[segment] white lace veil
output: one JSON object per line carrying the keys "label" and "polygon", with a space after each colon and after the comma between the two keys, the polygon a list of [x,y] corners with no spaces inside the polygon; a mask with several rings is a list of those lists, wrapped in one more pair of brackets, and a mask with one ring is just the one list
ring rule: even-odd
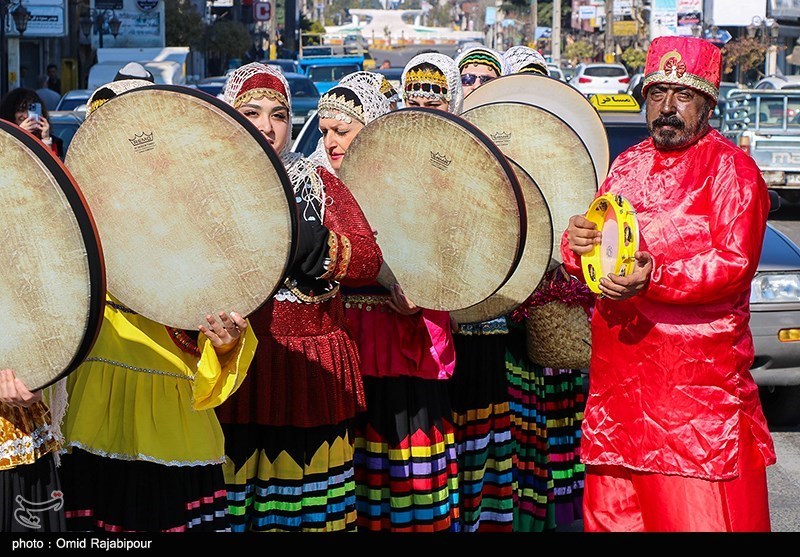
{"label": "white lace veil", "polygon": [[[390,101],[381,91],[383,76],[365,71],[361,71],[346,75],[337,85],[321,96],[318,106],[318,113],[320,118],[331,118],[350,123],[354,118],[366,126],[376,118],[391,111]],[[321,137],[315,151],[308,159],[324,167],[335,174],[330,163]],[[347,93],[356,98],[358,102],[353,102],[346,100],[342,93]]]}
{"label": "white lace veil", "polygon": [[412,69],[424,63],[430,63],[439,69],[444,75],[447,81],[450,99],[448,105],[448,112],[455,114],[460,114],[463,107],[463,90],[460,79],[460,73],[457,65],[454,60],[450,57],[440,53],[423,53],[415,56],[407,63],[403,70],[401,80],[401,94],[405,100],[408,96],[405,91],[407,73]]}
{"label": "white lace veil", "polygon": [[[316,172],[317,165],[299,153],[291,152],[291,138],[287,138],[287,142],[278,153],[291,180],[295,194],[308,201],[315,201],[314,205],[319,205],[319,217],[322,222],[326,202],[323,183],[321,179]],[[289,110],[289,119],[291,123],[291,92],[289,84],[279,68],[256,62],[252,62],[241,67],[230,73],[223,89],[222,99],[233,107],[237,98],[250,89],[245,86],[249,79],[259,74],[265,74],[276,78],[282,83],[283,91],[272,90],[279,94],[277,98],[285,94],[286,106]]]}
{"label": "white lace veil", "polygon": [[503,55],[509,67],[509,73],[517,73],[527,66],[534,65],[544,73],[544,75],[549,75],[545,58],[539,52],[532,48],[522,45],[518,45],[511,47],[504,52]]}

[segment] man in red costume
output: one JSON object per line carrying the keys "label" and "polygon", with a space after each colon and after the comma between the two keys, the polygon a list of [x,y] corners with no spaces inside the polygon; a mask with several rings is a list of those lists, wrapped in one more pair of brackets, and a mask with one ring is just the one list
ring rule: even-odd
{"label": "man in red costume", "polygon": [[[769,205],[768,190],[754,161],[708,125],[717,98],[721,71],[721,51],[702,39],[663,36],[653,41],[647,55],[643,91],[650,137],[618,156],[597,195],[610,192],[627,198],[635,208],[641,237],[634,271],[627,277],[610,274],[599,282],[601,291],[592,320],[591,384],[583,423],[581,453],[585,463],[584,526],[586,531],[770,531],[766,467],[777,460],[752,374],[748,373],[755,351],[749,329],[749,290],[761,252]],[[562,239],[561,253],[569,271],[581,278],[580,257],[601,242],[601,233],[582,215],[573,216]]]}

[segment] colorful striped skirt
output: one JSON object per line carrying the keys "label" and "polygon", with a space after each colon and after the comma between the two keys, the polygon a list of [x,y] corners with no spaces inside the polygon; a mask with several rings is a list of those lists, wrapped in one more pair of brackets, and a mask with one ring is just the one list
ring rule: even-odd
{"label": "colorful striped skirt", "polygon": [[500,532],[512,531],[514,511],[513,471],[514,459],[508,389],[505,365],[506,333],[481,335],[454,335],[456,351],[456,369],[449,383],[453,410],[457,446],[462,527],[463,531]]}
{"label": "colorful striped skirt", "polygon": [[364,382],[368,409],[355,418],[355,474],[359,531],[418,532],[458,531],[460,527],[458,477],[455,440],[447,381],[402,377],[381,378],[365,377]]}
{"label": "colorful striped skirt", "polygon": [[232,531],[289,531],[294,532],[353,531],[356,527],[356,505],[351,424],[349,420],[340,424],[307,428],[276,426],[223,424],[226,446],[227,461],[223,467],[228,491],[228,506]]}

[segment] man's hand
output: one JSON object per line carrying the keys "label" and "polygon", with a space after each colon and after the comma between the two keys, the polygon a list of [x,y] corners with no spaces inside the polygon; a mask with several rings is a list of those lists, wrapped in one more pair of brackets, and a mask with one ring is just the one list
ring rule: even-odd
{"label": "man's hand", "polygon": [[567,232],[568,246],[576,255],[581,256],[589,253],[595,245],[600,245],[602,238],[602,232],[598,230],[596,224],[588,219],[583,215],[575,215],[570,217]]}
{"label": "man's hand", "polygon": [[652,257],[648,252],[638,251],[634,254],[636,261],[632,274],[623,277],[612,273],[607,276],[600,279],[599,286],[602,295],[606,298],[611,300],[620,301],[625,300],[637,294],[646,288],[649,282],[653,266],[653,261]]}

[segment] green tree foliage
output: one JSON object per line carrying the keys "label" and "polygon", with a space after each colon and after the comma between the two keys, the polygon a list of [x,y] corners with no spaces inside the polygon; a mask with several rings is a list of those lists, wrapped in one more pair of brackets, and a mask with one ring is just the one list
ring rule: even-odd
{"label": "green tree foliage", "polygon": [[209,36],[208,41],[209,49],[218,53],[222,59],[242,58],[245,52],[252,46],[253,40],[246,26],[241,23],[227,20],[218,21],[213,25],[208,27]]}
{"label": "green tree foliage", "polygon": [[744,37],[740,37],[730,41],[722,48],[723,64],[723,72],[728,73],[733,72],[738,65],[741,75],[757,67],[765,61],[766,48],[760,41],[754,38]]}
{"label": "green tree foliage", "polygon": [[202,42],[205,26],[202,16],[190,0],[165,0],[165,29],[167,46],[187,46],[196,47]]}
{"label": "green tree foliage", "polygon": [[631,46],[624,50],[621,56],[623,63],[634,72],[644,68],[646,60],[646,50],[633,46]]}
{"label": "green tree foliage", "polygon": [[568,60],[573,66],[587,59],[593,59],[597,54],[597,50],[593,44],[584,40],[578,40],[568,45],[563,49],[562,57]]}

